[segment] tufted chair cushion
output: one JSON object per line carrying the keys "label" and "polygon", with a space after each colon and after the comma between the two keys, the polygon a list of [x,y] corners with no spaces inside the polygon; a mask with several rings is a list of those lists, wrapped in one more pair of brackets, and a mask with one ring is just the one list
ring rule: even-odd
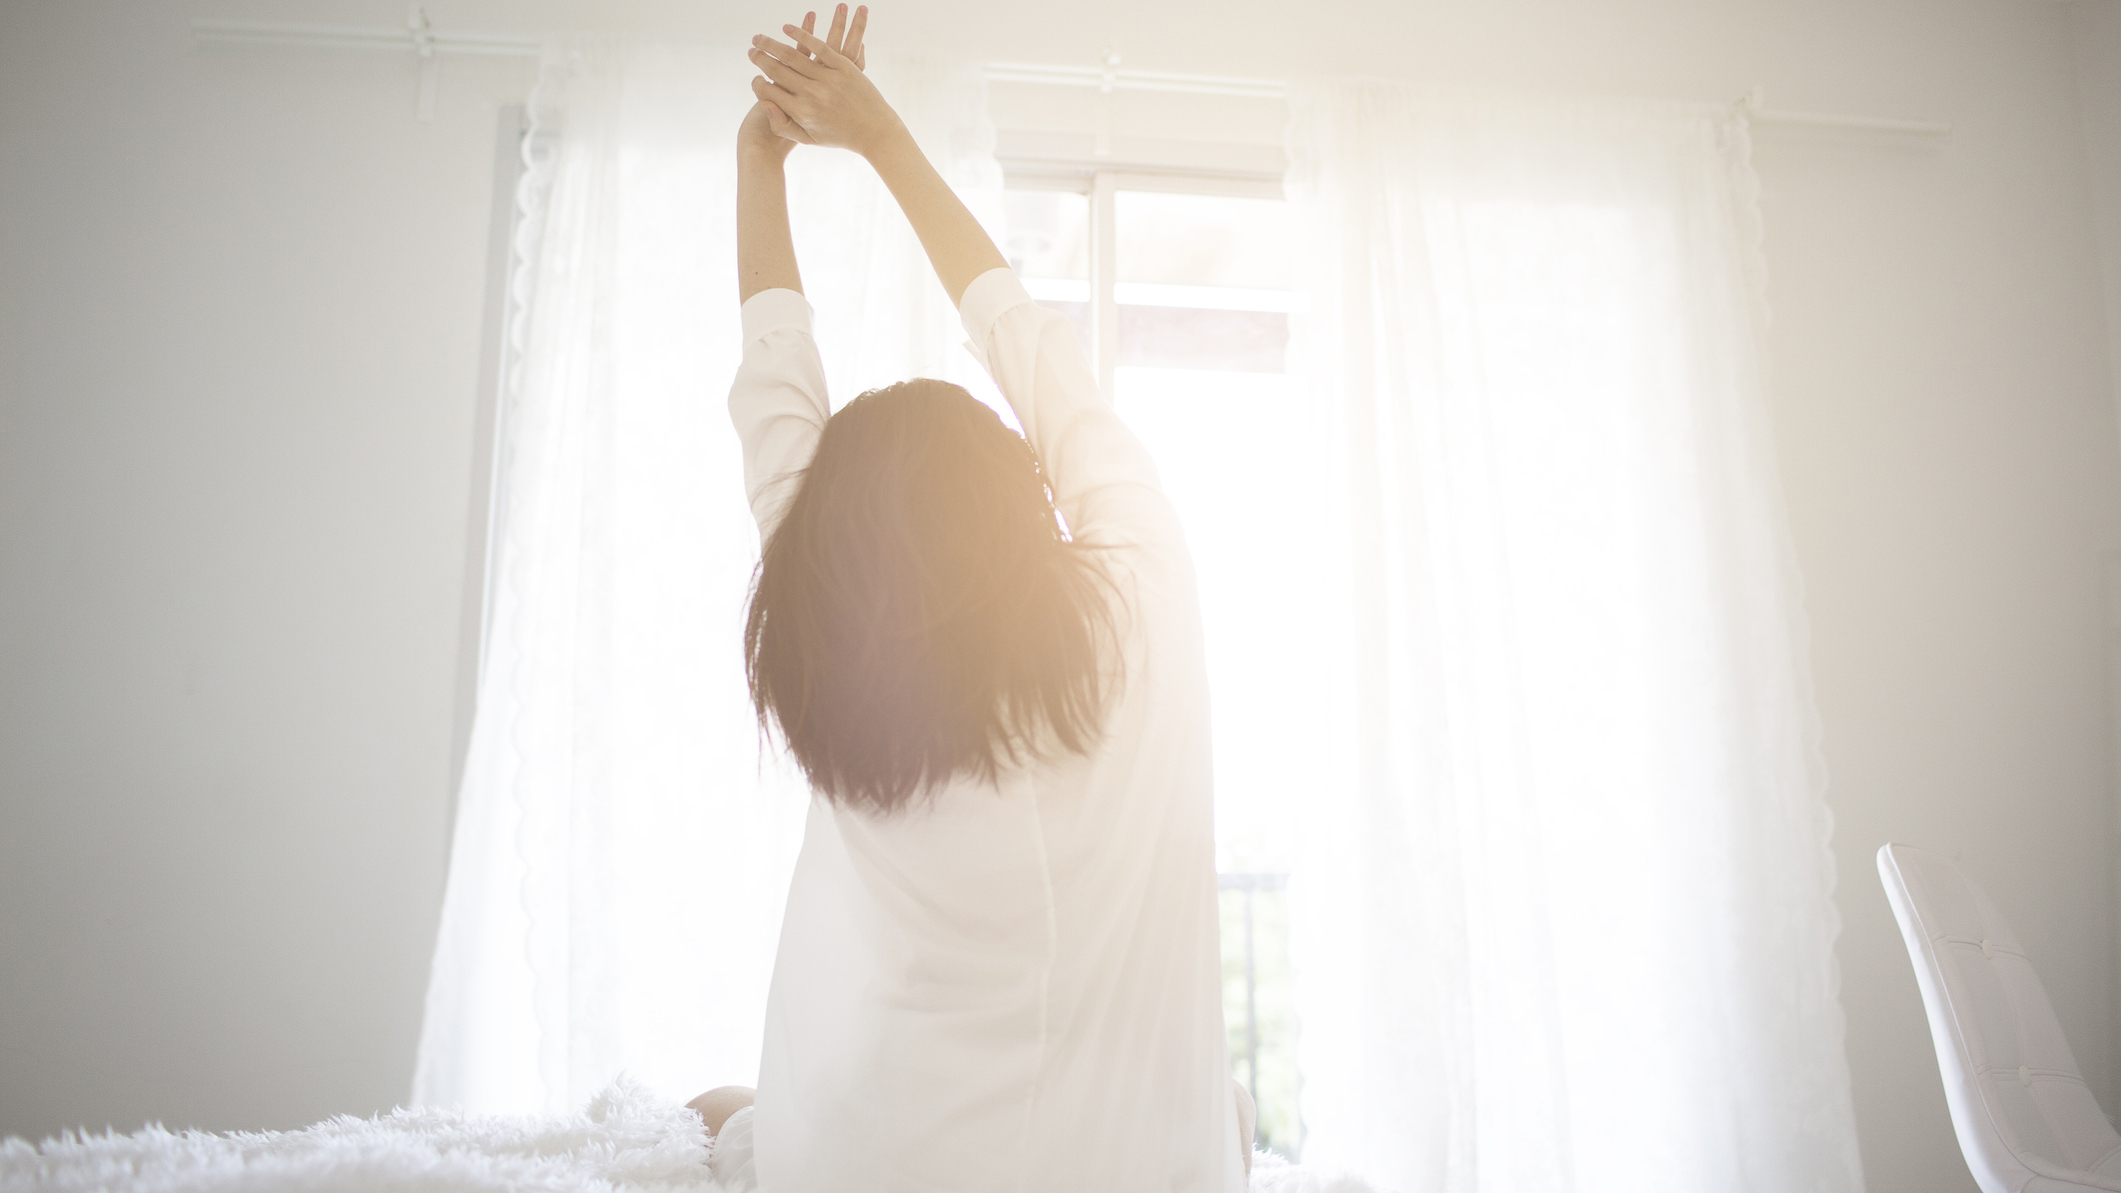
{"label": "tufted chair cushion", "polygon": [[1889,844],[1878,851],[1879,872],[1909,950],[1927,1012],[1956,1133],[1968,1164],[1985,1193],[2054,1193],[2088,1189],[2121,1191],[2121,1138],[2101,1111],[2080,1074],[2040,980],[2007,923],[1979,887],[1945,857],[1907,846]]}

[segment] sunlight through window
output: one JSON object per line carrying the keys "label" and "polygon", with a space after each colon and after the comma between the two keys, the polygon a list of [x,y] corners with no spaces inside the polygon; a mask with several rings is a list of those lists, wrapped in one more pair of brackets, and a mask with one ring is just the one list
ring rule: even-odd
{"label": "sunlight through window", "polygon": [[1113,197],[1110,226],[1098,228],[1090,196],[1074,191],[1013,190],[1008,194],[1008,255],[1035,298],[1067,315],[1094,349],[1097,297],[1091,269],[1103,236],[1112,237],[1117,336],[1113,395],[1118,411],[1152,448],[1167,492],[1182,514],[1199,578],[1213,700],[1226,1011],[1233,1074],[1259,1102],[1259,1143],[1294,1158],[1303,1138],[1284,893],[1300,836],[1305,791],[1316,771],[1306,760],[1321,731],[1315,651],[1304,630],[1317,616],[1316,578],[1324,560],[1315,545],[1317,443],[1285,365],[1290,317],[1305,307],[1295,289],[1288,205],[1278,198],[1120,189]]}

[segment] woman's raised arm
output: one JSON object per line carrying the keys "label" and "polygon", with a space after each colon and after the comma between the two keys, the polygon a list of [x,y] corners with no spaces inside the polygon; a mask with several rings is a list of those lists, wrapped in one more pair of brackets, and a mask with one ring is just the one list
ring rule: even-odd
{"label": "woman's raised arm", "polygon": [[[790,24],[782,29],[798,43],[793,46],[765,36],[754,38],[750,59],[765,77],[752,83],[775,133],[789,140],[852,149],[870,162],[906,215],[954,306],[975,277],[1008,264],[988,235],[924,155],[900,119],[862,71],[859,64],[807,30]],[[866,26],[865,6],[854,14],[855,30]]]}
{"label": "woman's raised arm", "polygon": [[[762,102],[745,117],[738,136],[738,265],[744,347],[730,394],[730,412],[743,446],[747,491],[762,531],[769,533],[789,492],[788,483],[806,468],[830,411],[822,366],[812,334],[810,309],[803,296],[790,233],[783,164],[794,143],[774,130],[786,117]],[[862,60],[862,19],[848,29],[846,5],[841,5],[830,30],[829,45],[859,67]],[[815,28],[816,13],[806,14],[802,28],[807,33]]]}
{"label": "woman's raised arm", "polygon": [[[771,105],[756,103],[740,124],[738,139],[738,259],[740,302],[764,290],[779,288],[801,292],[800,274],[794,253],[788,214],[784,167],[795,142],[776,134]],[[830,32],[834,46],[843,44],[846,7],[842,3]],[[815,11],[806,13],[801,28],[806,33],[815,30]],[[860,56],[861,29],[857,27],[850,42],[853,55]]]}
{"label": "woman's raised arm", "polygon": [[1070,529],[1085,539],[1114,545],[1182,542],[1147,451],[1105,401],[1073,330],[1063,315],[1034,304],[990,238],[924,155],[895,112],[854,62],[802,28],[783,26],[796,45],[755,37],[750,61],[766,76],[752,85],[776,133],[793,141],[852,149],[869,160],[904,211],[973,341],[974,348],[1017,414]]}
{"label": "woman's raised arm", "polygon": [[801,292],[802,287],[789,224],[784,164],[793,143],[773,134],[763,105],[755,105],[743,120],[738,136],[737,255],[740,301],[747,301],[765,289],[786,289]]}

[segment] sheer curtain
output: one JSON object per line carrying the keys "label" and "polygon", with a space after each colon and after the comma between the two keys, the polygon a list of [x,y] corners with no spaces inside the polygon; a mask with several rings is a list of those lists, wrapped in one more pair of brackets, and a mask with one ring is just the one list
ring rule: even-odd
{"label": "sheer curtain", "polygon": [[1313,311],[1298,332],[1298,362],[1345,445],[1339,515],[1348,581],[1322,617],[1344,737],[1322,750],[1305,859],[1291,885],[1307,1162],[1346,1165],[1401,1191],[1860,1190],[1833,946],[1838,927],[1799,581],[1786,534],[1766,399],[1758,200],[1743,121],[1712,108],[1500,100],[1348,82],[1298,90],[1290,132],[1292,196],[1311,237]]}
{"label": "sheer curtain", "polygon": [[[623,1069],[676,1097],[756,1076],[767,982],[807,792],[783,761],[762,753],[741,677],[741,602],[758,549],[724,401],[740,348],[733,253],[734,130],[751,100],[741,46],[655,46],[568,38],[549,44],[535,95],[513,268],[512,363],[501,406],[489,629],[415,1080],[414,1101],[486,1111],[571,1109]],[[789,168],[797,248],[836,399],[916,373],[960,376],[977,367],[956,347],[946,301],[888,196],[857,160],[836,151],[797,149]],[[975,73],[882,61],[872,69],[946,173],[986,210],[999,210],[999,183]]]}

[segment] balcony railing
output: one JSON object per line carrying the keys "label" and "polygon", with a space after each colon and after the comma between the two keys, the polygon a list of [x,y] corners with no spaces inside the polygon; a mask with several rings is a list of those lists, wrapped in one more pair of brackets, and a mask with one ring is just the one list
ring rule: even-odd
{"label": "balcony railing", "polygon": [[1243,897],[1243,937],[1247,1090],[1256,1106],[1260,1104],[1259,1078],[1259,1024],[1257,990],[1257,951],[1255,941],[1255,902],[1260,892],[1281,892],[1287,887],[1287,873],[1219,873],[1218,884],[1220,890],[1241,892]]}

